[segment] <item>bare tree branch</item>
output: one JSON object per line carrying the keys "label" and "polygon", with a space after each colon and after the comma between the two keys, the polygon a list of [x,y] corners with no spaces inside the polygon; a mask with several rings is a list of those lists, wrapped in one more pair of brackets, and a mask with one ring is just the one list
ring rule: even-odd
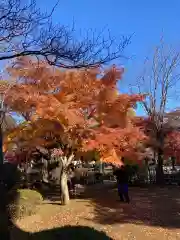
{"label": "bare tree branch", "polygon": [[153,56],[152,61],[146,61],[146,65],[142,75],[141,75],[136,84],[139,93],[147,93],[148,95],[146,99],[142,104],[148,116],[154,121],[158,130],[162,127],[167,108],[167,104],[171,95],[175,95],[177,84],[180,79],[180,77],[177,72],[180,62],[180,53],[172,50],[165,46],[162,40],[160,45],[156,47]]}
{"label": "bare tree branch", "polygon": [[58,3],[58,1],[50,13],[41,13],[40,9],[37,8],[36,4],[36,0],[32,0],[29,4],[24,4],[22,0],[2,0],[0,7],[0,60],[6,60],[24,56],[35,55],[46,60],[49,64],[64,68],[74,68],[93,67],[123,56],[122,53],[124,49],[130,42],[130,37],[124,37],[120,40],[120,44],[115,47],[115,41],[110,36],[107,40],[102,38],[102,34],[90,36],[88,35],[83,41],[76,41],[73,34],[74,32],[74,28],[70,29],[61,25],[53,26],[51,18],[54,10]]}
{"label": "bare tree branch", "polygon": [[136,83],[136,87],[140,94],[144,92],[148,94],[146,100],[142,104],[149,118],[145,125],[145,130],[148,135],[150,139],[151,144],[157,154],[157,158],[156,179],[157,183],[163,183],[163,164],[164,144],[164,140],[169,131],[173,131],[172,130],[175,125],[174,122],[168,120],[167,112],[167,106],[170,96],[176,94],[176,89],[178,86],[177,84],[179,80],[178,68],[180,63],[180,53],[167,48],[163,41],[161,41],[160,45],[156,47],[151,62],[146,60],[146,68],[141,76]]}

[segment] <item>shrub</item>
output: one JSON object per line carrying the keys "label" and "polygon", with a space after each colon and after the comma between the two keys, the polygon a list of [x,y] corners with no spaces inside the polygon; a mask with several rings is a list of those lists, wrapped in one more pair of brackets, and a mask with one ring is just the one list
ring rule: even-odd
{"label": "shrub", "polygon": [[36,213],[38,209],[40,204],[41,204],[43,199],[41,194],[38,192],[34,190],[24,189],[20,189],[16,191],[17,197],[10,205],[9,208],[12,218],[23,218],[23,217],[32,215]]}

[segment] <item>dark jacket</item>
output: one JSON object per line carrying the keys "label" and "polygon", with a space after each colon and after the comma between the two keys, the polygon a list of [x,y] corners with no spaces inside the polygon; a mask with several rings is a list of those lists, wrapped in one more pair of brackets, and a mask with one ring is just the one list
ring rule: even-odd
{"label": "dark jacket", "polygon": [[118,169],[114,171],[114,176],[115,174],[118,183],[121,184],[127,184],[128,182],[128,174],[126,169],[125,168],[122,168]]}

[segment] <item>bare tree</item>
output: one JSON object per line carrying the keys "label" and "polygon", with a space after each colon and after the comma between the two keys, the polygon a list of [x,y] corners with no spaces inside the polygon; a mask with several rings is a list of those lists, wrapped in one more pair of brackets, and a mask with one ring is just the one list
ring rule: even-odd
{"label": "bare tree", "polygon": [[74,28],[70,29],[61,25],[54,26],[52,23],[51,16],[58,3],[55,5],[50,13],[41,13],[40,9],[37,9],[36,0],[32,0],[29,4],[24,4],[24,0],[2,0],[0,6],[0,60],[5,60],[25,56],[34,55],[41,58],[45,58],[49,64],[65,68],[76,68],[91,67],[111,61],[122,56],[122,51],[129,42],[130,38],[123,37],[117,47],[115,51],[111,51],[114,46],[115,41],[109,37],[107,40],[102,38],[102,33],[96,36],[93,34],[91,38],[89,34],[81,41],[76,41],[73,36]]}
{"label": "bare tree", "polygon": [[163,153],[164,139],[166,135],[169,131],[171,127],[168,122],[167,116],[166,114],[169,100],[177,96],[178,82],[180,79],[179,67],[180,61],[180,53],[165,45],[163,41],[161,41],[159,46],[156,47],[153,55],[152,60],[147,59],[145,63],[145,67],[142,75],[138,79],[135,87],[136,87],[139,93],[147,93],[147,98],[141,103],[144,109],[149,118],[149,122],[146,126],[147,128],[148,134],[151,138],[151,140],[154,144],[155,150],[157,154],[157,177],[156,181],[160,183],[163,179]]}

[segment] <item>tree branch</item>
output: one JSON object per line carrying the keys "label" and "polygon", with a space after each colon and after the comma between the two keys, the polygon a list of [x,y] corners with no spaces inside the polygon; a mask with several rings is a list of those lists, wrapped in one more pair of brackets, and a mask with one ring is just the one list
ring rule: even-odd
{"label": "tree branch", "polygon": [[106,40],[102,38],[102,33],[96,36],[93,32],[92,37],[88,35],[83,41],[79,41],[74,38],[74,28],[70,29],[64,26],[58,24],[54,26],[51,21],[51,17],[59,1],[57,1],[50,14],[45,13],[41,13],[40,9],[37,8],[36,1],[32,0],[30,3],[25,5],[22,0],[4,0],[0,6],[0,61],[12,59],[19,57],[33,55],[44,59],[51,65],[52,65],[64,68],[80,68],[95,67],[113,60],[119,58],[123,57],[123,50],[130,42],[131,37],[123,37],[118,45],[115,46],[115,41],[110,37]]}

